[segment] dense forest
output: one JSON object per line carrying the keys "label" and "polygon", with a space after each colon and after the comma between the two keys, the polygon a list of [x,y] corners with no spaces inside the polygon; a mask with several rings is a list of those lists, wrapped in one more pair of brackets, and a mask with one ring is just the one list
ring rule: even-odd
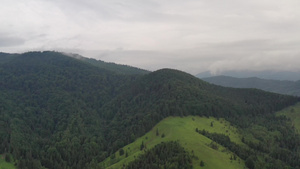
{"label": "dense forest", "polygon": [[[0,53],[0,154],[9,154],[15,159],[17,167],[21,169],[49,168],[71,168],[78,169],[99,167],[97,164],[121,148],[147,132],[157,123],[164,118],[170,116],[185,116],[189,115],[208,116],[219,118],[224,118],[245,132],[254,125],[261,125],[268,131],[276,131],[280,133],[270,139],[261,138],[259,143],[250,143],[246,138],[245,143],[255,150],[254,158],[258,158],[262,152],[266,156],[276,160],[284,166],[299,168],[299,148],[300,139],[287,118],[276,117],[274,112],[300,101],[298,97],[270,93],[255,89],[240,89],[228,88],[212,85],[186,73],[176,70],[166,69],[150,72],[122,65],[113,64],[119,70],[131,69],[124,73],[102,66],[96,62],[92,64],[84,59],[76,59],[57,52],[30,52],[22,54],[10,54]],[[176,142],[164,145],[158,146],[158,150],[165,146],[176,146],[178,151],[182,151]],[[146,157],[151,155],[155,149],[146,153]],[[272,149],[264,149],[270,145]],[[253,164],[259,160],[252,160]],[[263,162],[268,163],[268,158]]]}
{"label": "dense forest", "polygon": [[191,155],[187,152],[184,149],[178,142],[173,141],[165,143],[163,142],[157,145],[153,148],[149,150],[146,151],[145,154],[141,155],[136,159],[132,162],[130,163],[126,166],[123,167],[126,169],[139,169],[143,168],[148,169],[192,169],[191,160]]}

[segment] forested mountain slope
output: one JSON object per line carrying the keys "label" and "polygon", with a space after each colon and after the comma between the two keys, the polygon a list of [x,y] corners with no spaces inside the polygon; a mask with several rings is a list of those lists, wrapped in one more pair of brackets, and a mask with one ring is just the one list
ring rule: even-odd
{"label": "forested mountain slope", "polygon": [[254,77],[248,78],[236,78],[228,76],[215,76],[211,77],[203,78],[201,79],[210,83],[227,87],[242,88],[255,88],[271,92],[290,95],[300,96],[300,81],[290,81],[270,80],[262,79]]}
{"label": "forested mountain slope", "polygon": [[[79,168],[91,168],[122,147],[130,143],[147,132],[156,124],[164,118],[170,116],[183,116],[190,115],[223,117],[237,127],[244,130],[254,125],[260,125],[271,131],[277,130],[281,134],[274,142],[274,149],[279,146],[294,158],[290,161],[285,161],[279,157],[275,157],[290,166],[296,166],[300,163],[296,159],[299,142],[298,135],[293,135],[294,131],[285,124],[284,119],[275,117],[274,112],[299,101],[300,98],[264,92],[256,89],[238,89],[228,88],[212,85],[184,72],[168,69],[163,69],[144,75],[123,75],[56,52],[30,52],[3,59],[0,65],[0,153],[11,153],[17,161],[18,168]],[[283,137],[290,134],[292,137]]]}
{"label": "forested mountain slope", "polygon": [[[106,117],[113,120],[108,124],[110,130],[115,132],[109,133],[106,137],[115,140],[119,138],[125,138],[122,140],[129,140],[138,136],[147,131],[161,119],[170,116],[181,116],[192,115],[221,117],[224,118],[242,130],[255,132],[255,126],[262,126],[259,130],[268,131],[278,130],[281,134],[277,136],[272,135],[268,136],[272,138],[272,146],[268,143],[268,139],[260,141],[259,146],[266,147],[272,147],[272,151],[268,150],[267,156],[270,156],[274,151],[280,147],[286,150],[291,158],[283,162],[282,167],[287,163],[292,163],[287,165],[298,166],[299,164],[297,149],[299,145],[299,136],[294,134],[292,127],[284,123],[285,119],[277,118],[274,112],[281,109],[287,105],[292,104],[299,100],[299,98],[264,92],[256,89],[238,89],[221,87],[209,84],[183,72],[169,69],[163,69],[144,76],[137,81],[133,86],[104,107],[104,112],[108,113]],[[265,137],[261,135],[253,134],[257,137]],[[114,144],[122,145],[120,141]],[[116,121],[122,120],[121,124]],[[121,133],[115,135],[111,133]],[[113,143],[110,147],[115,147]]]}
{"label": "forested mountain slope", "polygon": [[10,151],[16,159],[21,159],[18,166],[21,168],[25,165],[31,168],[37,168],[42,165],[48,168],[65,168],[66,166],[82,168],[91,158],[100,154],[99,147],[105,147],[102,142],[103,138],[103,120],[100,116],[100,108],[123,90],[127,83],[134,80],[137,76],[122,76],[114,73],[71,58],[59,53],[51,52],[30,52],[18,56],[12,59],[0,67],[0,75],[1,135],[0,148],[1,152]]}
{"label": "forested mountain slope", "polygon": [[0,52],[0,65],[5,63],[11,60],[15,57],[19,55],[18,54],[14,54],[4,53]]}
{"label": "forested mountain slope", "polygon": [[146,74],[151,72],[142,69],[126,65],[122,65],[113,63],[109,63],[99,60],[94,59],[92,58],[88,58],[75,54],[65,54],[72,57],[89,63],[100,68],[106,69],[117,73],[126,75],[127,74]]}

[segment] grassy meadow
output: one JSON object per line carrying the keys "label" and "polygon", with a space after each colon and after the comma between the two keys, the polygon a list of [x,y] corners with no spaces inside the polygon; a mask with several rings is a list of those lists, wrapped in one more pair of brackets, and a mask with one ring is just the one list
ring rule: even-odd
{"label": "grassy meadow", "polygon": [[290,119],[291,119],[292,123],[297,131],[298,131],[299,134],[300,130],[300,103],[295,104],[297,105],[291,106],[289,107],[284,109],[281,111],[277,112],[277,115],[284,115]]}
{"label": "grassy meadow", "polygon": [[[159,123],[150,131],[143,136],[139,138],[134,142],[122,148],[128,155],[127,159],[125,156],[126,153],[120,157],[119,152],[115,152],[115,159],[108,158],[101,164],[103,167],[111,169],[118,169],[125,165],[139,156],[144,150],[140,151],[140,147],[143,141],[146,149],[150,149],[156,145],[162,142],[172,141],[178,141],[190,154],[195,156],[193,159],[193,166],[195,169],[199,168],[208,169],[229,169],[227,168],[236,169],[244,169],[244,164],[243,160],[239,159],[233,160],[229,159],[234,155],[232,153],[220,145],[218,145],[218,149],[211,148],[210,144],[212,140],[196,132],[195,129],[201,130],[205,129],[211,133],[220,133],[228,135],[232,141],[238,144],[243,144],[241,141],[241,137],[238,133],[236,129],[230,125],[231,124],[223,119],[208,118],[195,116],[189,116],[185,117],[169,117],[163,120]],[[200,167],[200,161],[203,161],[205,165],[204,167]]]}
{"label": "grassy meadow", "polygon": [[16,168],[13,163],[10,163],[6,162],[4,158],[5,156],[0,154],[0,169],[16,169]]}

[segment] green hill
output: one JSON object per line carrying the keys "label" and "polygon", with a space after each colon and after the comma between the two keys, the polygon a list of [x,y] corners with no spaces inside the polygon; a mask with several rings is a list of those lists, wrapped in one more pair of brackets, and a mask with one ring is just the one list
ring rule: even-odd
{"label": "green hill", "polygon": [[[113,169],[122,168],[126,168],[127,164],[135,163],[142,155],[151,150],[156,146],[163,142],[176,141],[192,156],[192,162],[193,168],[231,168],[235,169],[248,167],[251,168],[263,169],[274,168],[283,168],[287,167],[286,164],[279,161],[278,156],[268,151],[274,151],[277,153],[281,154],[283,150],[282,148],[276,147],[276,139],[282,135],[276,131],[269,130],[261,125],[254,125],[247,129],[237,129],[224,119],[220,119],[194,116],[188,116],[186,117],[169,117],[163,120],[156,125],[147,133],[130,144],[123,147],[116,152],[112,154],[104,161],[97,165],[103,168]],[[199,131],[205,130],[208,133],[212,133],[222,139],[216,139],[207,135],[200,134],[195,131],[195,129]],[[200,167],[200,161],[203,161],[205,165]],[[229,140],[222,142],[227,136]],[[143,144],[144,149],[140,149]],[[124,152],[121,156],[120,151]],[[281,112],[276,113],[281,115]],[[286,154],[289,151],[285,150]],[[293,158],[291,155],[289,158]],[[146,158],[144,161],[148,161]]]}
{"label": "green hill", "polygon": [[[227,88],[209,84],[189,74],[177,70],[165,69],[145,74],[123,74],[103,68],[87,62],[73,58],[57,52],[29,52],[10,56],[5,55],[0,67],[0,154],[10,153],[17,162],[17,168],[72,168],[77,169],[94,168],[112,154],[144,135],[162,120],[171,116],[184,117],[192,115],[202,117],[212,117],[226,120],[239,131],[238,137],[243,136],[243,142],[257,154],[239,147],[237,142],[229,141],[227,136],[210,133],[194,133],[195,137],[209,138],[222,145],[227,147],[245,161],[245,164],[253,164],[261,168],[274,168],[273,163],[280,167],[289,166],[296,168],[300,164],[298,150],[300,141],[299,137],[286,118],[276,116],[275,112],[293,104],[299,101],[299,97],[285,96],[254,89],[241,89]],[[180,152],[181,147],[176,146]],[[163,143],[158,148],[164,147]],[[168,138],[167,132],[164,138]],[[248,154],[252,154],[248,160]]]}
{"label": "green hill", "polygon": [[291,120],[292,124],[298,132],[299,134],[300,128],[300,103],[297,104],[289,107],[284,109],[284,110],[277,112],[277,115],[285,116]]}
{"label": "green hill", "polygon": [[[227,150],[222,146],[218,144],[218,149],[215,149],[210,146],[212,140],[202,135],[195,132],[195,129],[203,130],[204,129],[210,132],[224,134],[228,136],[235,142],[242,145],[241,139],[242,137],[237,133],[237,129],[231,126],[229,122],[228,122],[223,119],[218,120],[214,118],[203,118],[196,116],[188,116],[183,118],[177,117],[169,117],[163,120],[153,127],[153,129],[132,143],[122,148],[128,155],[127,159],[125,154],[120,156],[118,151],[115,155],[115,158],[111,159],[111,158],[106,159],[102,164],[104,168],[111,169],[115,169],[122,168],[122,166],[127,164],[135,159],[141,154],[143,154],[145,150],[140,150],[141,144],[143,143],[148,151],[156,145],[162,142],[174,141],[178,141],[190,154],[196,156],[192,158],[193,167],[196,169],[199,168],[204,168],[211,169],[215,168],[224,169],[230,168],[235,169],[244,168],[244,161],[240,159],[232,160],[229,159],[234,156],[233,153]],[[200,163],[202,160],[205,164],[205,167],[200,167]],[[213,126],[210,124],[213,123]]]}

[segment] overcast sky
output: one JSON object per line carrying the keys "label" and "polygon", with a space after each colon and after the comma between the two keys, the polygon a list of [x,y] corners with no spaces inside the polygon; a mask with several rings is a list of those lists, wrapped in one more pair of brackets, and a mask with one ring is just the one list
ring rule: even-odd
{"label": "overcast sky", "polygon": [[285,70],[300,71],[300,0],[169,0],[42,0],[0,0],[0,52],[22,52],[36,50],[52,50],[77,53],[87,57],[92,57],[106,61],[130,65],[151,70],[167,67],[183,70],[193,74],[208,70],[216,73],[226,70]]}

